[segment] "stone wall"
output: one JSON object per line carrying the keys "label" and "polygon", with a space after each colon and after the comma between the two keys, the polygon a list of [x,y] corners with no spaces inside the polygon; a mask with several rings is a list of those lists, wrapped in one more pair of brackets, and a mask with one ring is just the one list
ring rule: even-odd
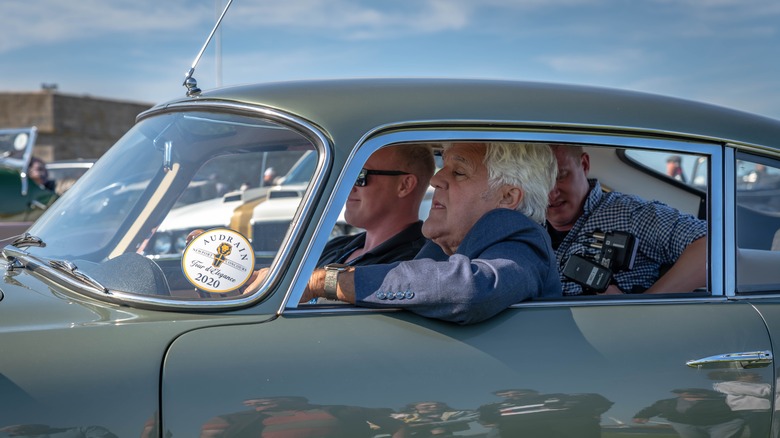
{"label": "stone wall", "polygon": [[20,93],[0,92],[0,128],[13,128],[38,126],[38,138],[34,154],[47,161],[77,158],[98,158],[128,130],[134,125],[136,116],[141,112],[151,107],[151,104],[118,101],[80,96],[65,95],[50,91]]}

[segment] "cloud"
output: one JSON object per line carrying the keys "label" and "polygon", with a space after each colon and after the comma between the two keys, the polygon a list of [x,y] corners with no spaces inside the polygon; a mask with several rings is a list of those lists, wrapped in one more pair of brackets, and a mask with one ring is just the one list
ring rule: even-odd
{"label": "cloud", "polygon": [[635,69],[648,61],[648,55],[639,50],[633,49],[625,49],[602,54],[560,53],[553,55],[539,57],[538,61],[552,70],[558,73],[592,74],[592,75],[615,74]]}
{"label": "cloud", "polygon": [[[351,0],[297,0],[269,2],[233,2],[222,26],[250,29],[278,28],[286,32],[307,31],[314,33],[328,33],[331,37],[358,40],[431,34],[439,32],[457,31],[476,24],[475,17],[481,10],[551,9],[563,5],[587,4],[604,0],[536,0],[521,2],[505,0],[487,0],[483,3],[466,0],[397,0],[390,2]],[[216,20],[217,2],[198,0],[86,0],[72,1],[50,0],[4,1],[0,25],[7,37],[0,39],[0,53],[27,47],[119,35],[154,35],[168,39],[194,32],[206,33]],[[221,0],[220,11],[228,1]]]}
{"label": "cloud", "polygon": [[728,36],[732,38],[737,37],[766,37],[780,34],[780,2],[773,0],[654,0],[652,4],[658,5],[650,9],[657,9],[669,16],[669,21],[675,25],[675,33],[681,36],[703,38]]}
{"label": "cloud", "polygon": [[137,35],[141,34],[152,35],[159,33],[168,38],[172,35],[197,28],[199,23],[214,16],[213,8],[208,7],[201,2],[195,3],[185,0],[167,0],[163,1],[143,0],[84,0],[72,1],[50,0],[32,0],[28,1],[4,1],[3,12],[0,16],[0,28],[6,37],[0,39],[0,53],[27,47],[88,39],[96,39],[125,34]]}
{"label": "cloud", "polygon": [[469,25],[475,5],[470,2],[443,0],[427,0],[380,2],[362,2],[355,0],[297,0],[293,2],[250,2],[235,6],[241,12],[232,20],[238,20],[241,25],[248,26],[306,30],[318,32],[329,32],[329,36],[347,39],[371,39],[422,34],[461,29]]}

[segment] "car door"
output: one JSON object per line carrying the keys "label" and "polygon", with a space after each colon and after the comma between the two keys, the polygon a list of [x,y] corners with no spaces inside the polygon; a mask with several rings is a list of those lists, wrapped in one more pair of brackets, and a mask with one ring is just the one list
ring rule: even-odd
{"label": "car door", "polygon": [[[474,415],[457,429],[461,434],[478,435],[494,430],[506,435],[516,421],[531,423],[543,417],[573,431],[581,428],[584,414],[605,430],[629,429],[641,435],[673,427],[667,419],[657,417],[640,426],[631,424],[636,414],[662,400],[673,399],[683,390],[712,394],[714,385],[751,376],[749,381],[771,386],[772,367],[740,368],[738,361],[689,367],[686,362],[723,354],[772,350],[766,328],[754,309],[748,303],[688,302],[647,303],[639,301],[617,305],[559,303],[549,306],[517,306],[484,323],[463,327],[425,319],[407,313],[352,310],[291,312],[264,324],[196,330],[176,340],[167,357],[163,374],[163,409],[166,434],[194,436],[202,431],[233,433],[242,414],[263,422],[262,410],[252,414],[252,400],[271,400],[281,397],[303,397],[308,410],[327,410],[346,405],[360,411],[370,423],[384,408],[392,420],[407,406],[419,402],[439,402]],[[515,413],[499,414],[514,402],[498,396],[508,390],[532,390],[543,396],[542,401],[520,402]],[[379,432],[390,435],[401,425],[388,421]],[[758,421],[768,424],[770,415],[764,410]],[[718,411],[725,423],[736,416]],[[298,426],[304,429],[305,418],[297,418]]]}
{"label": "car door", "polygon": [[[701,427],[715,434],[746,430],[754,437],[770,427],[773,386],[772,343],[764,320],[749,301],[728,299],[724,286],[724,241],[714,238],[724,231],[721,213],[725,200],[712,190],[708,198],[710,226],[709,281],[707,292],[652,298],[641,295],[560,298],[519,304],[482,323],[465,327],[428,319],[402,311],[363,309],[346,305],[295,307],[307,275],[301,275],[291,287],[292,297],[279,317],[264,323],[195,330],[178,338],[171,346],[163,366],[162,417],[164,433],[176,436],[257,436],[262,433],[296,436],[482,436],[614,436],[628,432],[632,436],[685,435],[687,428]],[[682,144],[656,140],[577,137],[577,141],[701,153],[710,160],[710,187],[721,184],[722,152],[718,146]],[[410,138],[403,132],[370,140],[345,171],[345,181],[351,181],[368,155],[379,146]],[[343,190],[334,196],[322,230],[333,224],[345,197]],[[473,138],[486,133],[438,132],[440,139]],[[754,402],[747,410],[737,402],[749,398]],[[518,140],[518,134],[500,133],[501,138]],[[311,244],[320,248],[327,237],[318,237]],[[524,133],[522,140],[545,138]]]}

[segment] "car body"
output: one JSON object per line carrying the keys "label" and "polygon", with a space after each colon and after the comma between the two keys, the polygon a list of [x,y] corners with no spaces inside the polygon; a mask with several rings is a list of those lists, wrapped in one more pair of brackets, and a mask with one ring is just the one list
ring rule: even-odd
{"label": "car body", "polygon": [[[633,425],[637,412],[686,390],[712,391],[716,383],[754,389],[750,436],[780,425],[773,402],[778,395],[776,354],[780,331],[780,252],[771,244],[780,221],[774,210],[755,207],[779,201],[774,189],[743,186],[743,162],[780,169],[780,121],[715,106],[642,93],[579,86],[503,81],[412,79],[366,79],[292,82],[223,88],[162,104],[140,115],[137,124],[29,229],[31,236],[4,247],[6,273],[0,287],[0,429],[14,425],[105,430],[119,436],[259,436],[262,428],[287,427],[301,436],[423,436],[441,432],[456,436],[512,436],[501,423],[510,418],[518,425],[554,425],[574,436],[677,436],[668,418]],[[462,141],[496,141],[582,144],[591,155],[592,171],[606,188],[656,199],[708,220],[707,287],[695,292],[679,294],[562,297],[524,301],[479,324],[459,326],[391,308],[373,309],[341,304],[297,304],[366,159],[380,147],[419,142],[441,146]],[[317,162],[289,224],[275,234],[276,251],[255,251],[255,267],[270,267],[267,279],[256,293],[209,292],[187,281],[184,260],[145,257],[146,246],[192,182],[212,173],[227,181],[259,174],[262,159],[296,159],[309,150]],[[703,168],[695,184],[673,180],[632,150],[656,157],[683,155]],[[405,407],[423,402],[452,407],[436,421],[420,422]],[[512,406],[498,394],[537,391],[535,402]],[[727,420],[723,410],[702,408],[700,416],[715,425]],[[209,168],[211,161],[224,156],[230,163]],[[712,399],[723,408],[726,397]],[[739,416],[737,406],[724,411]],[[539,431],[526,436],[551,436]]]}

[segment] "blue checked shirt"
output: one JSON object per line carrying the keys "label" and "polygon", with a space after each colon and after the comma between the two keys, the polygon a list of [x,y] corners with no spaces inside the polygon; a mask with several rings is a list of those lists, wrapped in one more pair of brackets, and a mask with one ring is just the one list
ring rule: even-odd
{"label": "blue checked shirt", "polygon": [[[657,201],[645,201],[637,196],[615,192],[603,193],[598,180],[589,180],[592,188],[584,205],[584,213],[576,222],[556,250],[556,256],[559,272],[562,272],[566,262],[572,254],[578,254],[590,258],[598,254],[599,250],[588,246],[595,241],[591,234],[596,231],[604,232],[619,231],[632,233],[638,240],[638,249],[633,269],[612,274],[613,280],[622,291],[629,293],[633,291],[641,292],[653,285],[659,277],[659,269],[664,265],[671,265],[676,261],[689,244],[707,234],[707,223]],[[564,295],[578,295],[583,293],[582,286],[560,275]]]}

